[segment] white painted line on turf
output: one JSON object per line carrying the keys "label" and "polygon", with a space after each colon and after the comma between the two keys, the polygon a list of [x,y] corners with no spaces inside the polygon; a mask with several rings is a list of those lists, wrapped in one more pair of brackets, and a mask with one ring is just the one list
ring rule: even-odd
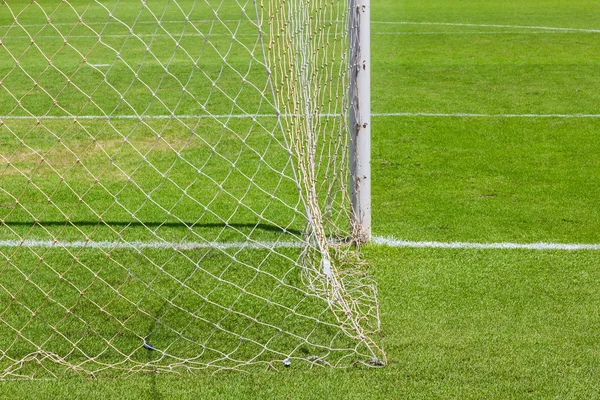
{"label": "white painted line on turf", "polygon": [[303,242],[281,241],[283,242],[273,241],[226,242],[166,242],[152,241],[148,242],[134,241],[130,242],[112,241],[72,241],[68,242],[48,240],[42,240],[26,239],[24,240],[0,240],[0,248],[15,248],[19,247],[30,248],[79,248],[102,249],[108,250],[115,249],[127,249],[131,250],[152,249],[171,249],[184,250],[207,249],[218,249],[222,250],[231,249],[251,249],[258,250],[284,248],[300,248],[304,246]]}
{"label": "white painted line on turf", "polygon": [[477,27],[501,28],[510,29],[531,29],[555,31],[586,32],[584,33],[600,33],[600,29],[593,29],[571,28],[559,27],[537,26],[510,25],[496,24],[485,24],[463,23],[432,22],[394,21],[372,21],[371,24],[394,25],[418,25],[441,26]]}
{"label": "white painted line on turf", "polygon": [[8,35],[6,36],[12,39],[32,39],[30,38],[39,39],[51,39],[62,38],[63,36],[68,39],[91,39],[114,38],[130,38],[134,37],[143,38],[155,38],[159,37],[164,38],[170,38],[177,39],[191,37],[200,37],[204,38],[217,37],[226,37],[230,38],[241,37],[259,37],[255,34],[216,34],[190,33],[178,32],[170,34],[166,33],[158,34],[133,33],[129,34],[109,34],[87,35],[73,35],[69,34],[59,35],[60,34],[52,35]]}
{"label": "white painted line on turf", "polygon": [[225,114],[215,115],[207,114],[203,115],[130,115],[95,116],[92,115],[72,116],[0,116],[0,120],[8,120],[12,119],[21,120],[71,120],[75,119],[80,120],[159,120],[182,119],[218,118],[221,119],[231,118],[236,119],[248,119],[266,117],[276,118],[277,114],[260,114],[256,115],[244,114],[233,114],[229,115]]}
{"label": "white painted line on turf", "polygon": [[[98,40],[107,39],[130,38],[171,38],[178,41],[185,38],[198,37],[209,39],[213,37],[224,37],[234,39],[240,37],[257,37],[257,34],[237,34],[191,33],[175,32],[170,34],[146,34],[142,33],[122,34],[75,35],[70,34],[58,35],[36,35],[32,36],[26,35],[13,35],[7,36],[13,39],[25,39],[29,40],[33,37],[35,39],[62,39],[63,36],[68,39],[93,39]],[[372,35],[386,36],[387,35],[395,36],[434,35],[508,35],[553,34],[574,34],[578,31],[526,31],[522,32],[508,31],[434,31],[420,32],[416,31],[408,32],[371,32]],[[337,33],[330,33],[331,36]]]}
{"label": "white painted line on turf", "polygon": [[408,31],[404,32],[371,32],[372,35],[523,35],[546,34],[573,34],[579,32],[573,31],[525,31],[521,32],[509,31],[421,31],[423,32],[415,31]]}
{"label": "white painted line on turf", "polygon": [[[27,24],[21,24],[17,22],[7,25],[0,25],[0,28],[25,27],[62,26],[72,27],[77,26],[98,26],[117,25],[123,27],[129,27],[130,25],[115,19],[107,21],[102,21],[94,22],[90,21],[82,22],[78,21],[66,22],[60,22]],[[147,20],[137,21],[130,26],[143,25],[158,25],[157,21],[160,21],[161,25],[170,24],[189,25],[199,23],[212,23],[216,22],[229,23],[239,23],[239,20],[206,19],[204,20],[192,20],[189,19],[185,20]],[[254,26],[255,24],[251,21],[247,19],[248,26]]]}
{"label": "white painted line on turf", "polygon": [[414,113],[373,113],[372,117],[426,117],[441,118],[445,117],[472,118],[555,118],[578,119],[595,119],[600,118],[600,114],[509,114],[492,114],[470,113],[431,113],[418,112]]}
{"label": "white painted line on turf", "polygon": [[421,248],[460,249],[499,249],[516,250],[520,249],[529,250],[551,250],[566,251],[589,250],[600,250],[600,244],[574,244],[552,243],[533,243],[529,244],[504,242],[494,243],[455,242],[418,241],[408,241],[391,237],[374,237],[372,240],[374,244],[390,247],[403,248]]}
{"label": "white painted line on turf", "polygon": [[[112,241],[76,241],[64,242],[60,241],[27,239],[25,240],[0,240],[0,247],[16,248],[20,247],[27,248],[82,248],[112,250],[119,249],[139,250],[146,249],[175,249],[179,250],[212,249],[250,249],[255,250],[285,248],[301,248],[307,244],[299,241],[261,241],[239,242],[166,242],[152,241],[148,242],[134,241],[130,242]],[[600,244],[556,243],[512,243],[508,242],[490,243],[418,241],[408,241],[391,237],[376,237],[372,238],[372,243],[376,245],[399,248],[459,249],[474,249],[527,250],[547,251],[551,250],[562,251],[600,250]]]}
{"label": "white painted line on turf", "polygon": [[[238,119],[267,118],[276,118],[277,114],[204,114],[202,115],[123,115],[101,116],[92,116],[88,115],[78,116],[9,116],[0,116],[0,120],[8,120],[12,119],[19,120],[71,120],[75,119],[80,120],[150,120],[185,119],[215,118],[222,119],[229,119],[227,118]],[[339,117],[341,114],[319,114],[320,117]],[[287,114],[282,114],[281,117],[288,117],[293,115]]]}
{"label": "white painted line on turf", "polygon": [[[101,116],[86,115],[78,116],[12,116],[10,115],[0,116],[0,120],[71,120],[75,119],[80,120],[145,120],[196,119],[207,118],[230,119],[276,118],[277,114],[217,114],[213,115],[207,114],[202,115],[123,115]],[[600,114],[493,114],[471,113],[426,113],[422,112],[408,113],[410,112],[402,113],[373,113],[372,117],[384,118],[387,117],[414,117],[437,118],[534,118],[577,119],[600,119]],[[319,114],[319,117],[339,117],[341,114]],[[289,117],[289,114],[283,114],[282,117]]]}

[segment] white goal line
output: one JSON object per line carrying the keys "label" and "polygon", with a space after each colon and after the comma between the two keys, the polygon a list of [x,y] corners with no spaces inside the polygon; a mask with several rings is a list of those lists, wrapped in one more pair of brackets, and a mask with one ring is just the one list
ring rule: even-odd
{"label": "white goal line", "polygon": [[[0,248],[83,248],[108,250],[123,249],[133,250],[152,249],[175,249],[184,251],[197,249],[242,250],[246,249],[253,250],[269,250],[281,248],[303,248],[308,243],[299,241],[259,241],[237,242],[171,242],[151,241],[147,242],[137,241],[128,242],[118,241],[67,241],[23,239],[25,240],[0,240]],[[377,237],[372,238],[372,244],[380,246],[399,248],[453,249],[512,250],[561,251],[600,251],[600,244],[558,243],[518,243],[504,242],[492,243],[458,242],[414,241],[410,241],[388,237]]]}
{"label": "white goal line", "polygon": [[582,114],[584,113],[568,114],[559,113],[543,114],[528,113],[520,114],[514,113],[498,114],[494,113],[490,114],[482,113],[438,113],[412,112],[401,113],[375,113],[371,115],[374,117],[423,117],[442,118],[446,117],[457,118],[523,118],[559,118],[572,119],[595,119],[600,118],[600,114]]}
{"label": "white goal line", "polygon": [[[113,34],[81,35],[72,34],[54,35],[8,35],[12,39],[55,39],[64,37],[68,39],[95,39],[99,40],[106,39],[115,39],[136,37],[141,39],[148,38],[170,38],[178,41],[185,38],[193,38],[197,37],[207,39],[215,37],[235,38],[246,37],[256,37],[256,34],[237,33],[239,34],[192,33],[174,32],[170,33],[155,34],[147,33]],[[393,31],[371,32],[371,35],[384,36],[440,35],[508,35],[553,34],[569,34],[577,33],[579,32],[570,30],[562,31],[550,31],[546,30],[517,32],[513,31]],[[336,33],[330,33],[331,37]]]}
{"label": "white goal line", "polygon": [[381,35],[379,36],[390,35],[392,36],[397,35],[418,35],[489,35],[528,35],[551,34],[557,35],[560,34],[575,34],[581,32],[568,30],[569,31],[552,31],[544,30],[534,31],[530,30],[517,32],[513,30],[511,31],[400,31],[378,32],[371,32],[372,35]]}
{"label": "white goal line", "polygon": [[[91,115],[31,116],[7,115],[0,116],[0,120],[110,120],[149,120],[192,119],[211,118],[228,119],[276,118],[278,114],[221,114],[179,115],[113,115],[97,116]],[[568,114],[559,113],[551,114],[536,114],[530,113],[518,114],[514,113],[500,114],[493,113],[489,114],[481,113],[437,113],[415,112],[395,112],[391,113],[372,113],[371,116],[380,118],[389,117],[414,117],[437,118],[544,118],[567,119],[600,119],[600,114],[586,114],[582,113]],[[318,114],[319,117],[340,117],[342,114]],[[282,114],[281,117],[288,117],[293,115]]]}
{"label": "white goal line", "polygon": [[543,242],[535,243],[517,243],[507,242],[487,243],[465,242],[448,242],[426,241],[410,241],[399,239],[392,237],[373,237],[373,243],[382,246],[401,248],[411,248],[466,249],[496,249],[517,250],[521,249],[526,250],[552,250],[567,251],[590,250],[600,250],[600,244],[559,243],[547,243]]}
{"label": "white goal line", "polygon": [[114,249],[127,249],[131,250],[154,249],[170,249],[185,250],[208,249],[218,249],[222,250],[233,249],[248,249],[259,250],[283,248],[301,248],[306,244],[299,241],[259,241],[237,242],[174,242],[152,241],[147,242],[139,241],[133,241],[129,242],[121,241],[67,241],[24,239],[22,240],[0,240],[0,248],[14,248],[18,247],[31,248],[78,248],[101,249],[107,250]]}

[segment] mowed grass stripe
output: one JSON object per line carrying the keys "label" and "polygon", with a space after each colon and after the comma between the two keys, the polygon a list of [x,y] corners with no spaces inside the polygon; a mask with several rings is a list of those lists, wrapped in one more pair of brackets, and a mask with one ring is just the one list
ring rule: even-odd
{"label": "mowed grass stripe", "polygon": [[467,38],[460,35],[376,35],[372,43],[375,53],[381,55],[373,59],[373,75],[382,79],[373,79],[373,109],[379,113],[436,114],[531,115],[550,115],[599,114],[600,94],[594,88],[600,86],[600,76],[596,73],[600,50],[600,45],[595,34],[583,33],[564,35],[471,35]]}
{"label": "mowed grass stripe", "polygon": [[391,236],[411,241],[494,243],[502,242],[519,243],[599,243],[600,213],[595,200],[600,197],[599,119],[501,118],[413,118],[383,118],[376,121],[372,159],[373,179],[374,235]]}

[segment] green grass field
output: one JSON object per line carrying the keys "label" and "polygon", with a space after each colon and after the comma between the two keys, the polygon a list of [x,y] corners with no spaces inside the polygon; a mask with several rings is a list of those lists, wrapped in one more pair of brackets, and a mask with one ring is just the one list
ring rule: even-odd
{"label": "green grass field", "polygon": [[[534,0],[523,1],[444,0],[372,0],[373,113],[405,113],[401,116],[377,116],[373,121],[374,234],[414,241],[550,243],[600,243],[600,135],[600,118],[566,118],[580,114],[600,114],[600,4],[595,1]],[[112,379],[75,378],[58,380],[0,382],[0,398],[269,398],[560,398],[587,399],[600,398],[600,253],[596,251],[560,251],[399,248],[371,245],[363,249],[379,287],[384,342],[389,364],[383,368],[315,369],[292,368],[266,372],[178,375],[166,374],[140,374]],[[73,241],[90,234],[97,240],[114,240],[121,228],[102,230],[92,224],[74,232],[50,225],[41,230]],[[120,161],[131,168],[122,174],[134,173],[138,155],[131,153],[107,131],[102,131],[105,148],[123,148]],[[225,232],[218,219],[197,229],[210,238],[235,241],[238,237]],[[240,225],[240,231],[262,241],[277,238],[280,232]],[[176,225],[154,227],[158,236],[180,241],[182,234]],[[183,147],[190,139],[163,124],[161,128]],[[294,189],[266,178],[264,184],[272,184],[281,196],[292,195]],[[164,218],[164,211],[148,205],[143,219]],[[141,182],[151,188],[157,178],[150,172],[139,171]],[[140,91],[131,91],[132,107],[147,104]],[[16,221],[27,218],[7,209],[9,200],[2,199],[0,207]],[[295,231],[303,228],[290,212],[286,226]],[[413,114],[486,114],[480,117],[408,115]],[[73,216],[83,220],[94,216],[76,207]],[[217,209],[218,216],[236,216],[236,209]],[[122,187],[123,175],[111,174],[116,189]],[[214,112],[228,112],[224,104],[215,100]],[[259,209],[238,214],[240,224]],[[525,114],[529,117],[494,117],[489,114]],[[248,186],[234,187],[241,178],[228,181],[240,194]],[[257,208],[269,201],[255,192]],[[45,207],[47,220],[57,216],[55,209]],[[185,216],[190,204],[182,204],[175,210]],[[106,210],[114,221],[122,217],[117,210]],[[155,159],[156,164],[170,166],[169,157]],[[134,226],[126,232],[135,240],[139,228]],[[190,147],[202,158],[202,144]],[[24,157],[20,168],[27,169],[32,161]],[[63,173],[84,176],[85,172],[75,169]],[[3,180],[18,187],[24,183],[16,179]],[[16,225],[10,228],[22,233],[29,227]],[[196,188],[197,196],[216,196]],[[12,100],[0,97],[2,108]],[[0,26],[6,16],[0,6]],[[31,98],[32,106],[47,107]],[[164,187],[166,199],[173,188]],[[120,121],[125,130],[132,123]],[[64,155],[56,149],[57,161]],[[190,114],[199,110],[179,110]],[[223,151],[233,146],[223,143]],[[148,112],[161,113],[159,107]]]}

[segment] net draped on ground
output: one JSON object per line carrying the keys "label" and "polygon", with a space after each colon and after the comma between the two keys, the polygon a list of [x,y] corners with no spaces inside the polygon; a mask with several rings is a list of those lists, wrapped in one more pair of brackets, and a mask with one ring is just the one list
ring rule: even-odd
{"label": "net draped on ground", "polygon": [[113,371],[181,371],[259,366],[322,366],[384,365],[376,288],[351,238],[349,188],[348,82],[355,63],[349,59],[349,32],[358,27],[349,21],[356,4],[345,1],[274,0],[264,1],[220,0],[95,1],[72,0],[41,2],[1,2],[0,12],[0,378],[44,378],[73,373],[96,374]]}

